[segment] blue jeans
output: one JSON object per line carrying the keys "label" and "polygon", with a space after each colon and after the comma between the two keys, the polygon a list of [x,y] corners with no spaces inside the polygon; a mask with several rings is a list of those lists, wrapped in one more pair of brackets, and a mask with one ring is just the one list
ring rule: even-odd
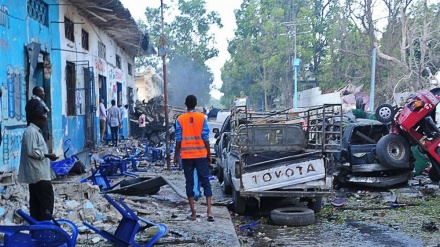
{"label": "blue jeans", "polygon": [[212,197],[212,191],[210,182],[209,177],[210,176],[207,157],[203,158],[191,159],[182,159],[182,163],[185,177],[186,181],[186,191],[187,197],[194,197],[195,193],[194,192],[194,169],[196,169],[198,174],[198,178],[203,188],[205,197]]}

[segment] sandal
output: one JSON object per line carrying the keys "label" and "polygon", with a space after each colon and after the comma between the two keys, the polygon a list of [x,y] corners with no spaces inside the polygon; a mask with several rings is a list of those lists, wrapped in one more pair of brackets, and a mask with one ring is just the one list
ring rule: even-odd
{"label": "sandal", "polygon": [[216,219],[212,216],[208,216],[207,219],[207,221],[212,222],[216,221],[214,220]]}
{"label": "sandal", "polygon": [[186,218],[187,220],[194,221],[197,219],[195,218],[194,218],[190,215],[189,214]]}

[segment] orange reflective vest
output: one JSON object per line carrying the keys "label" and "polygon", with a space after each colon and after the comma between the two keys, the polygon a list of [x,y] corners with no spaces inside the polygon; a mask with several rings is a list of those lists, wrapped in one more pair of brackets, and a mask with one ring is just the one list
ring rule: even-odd
{"label": "orange reflective vest", "polygon": [[182,159],[187,159],[200,158],[207,157],[207,150],[205,146],[204,142],[202,138],[202,133],[205,116],[203,113],[197,112],[188,112],[181,115],[178,119],[180,125],[182,129],[182,137],[180,154]]}

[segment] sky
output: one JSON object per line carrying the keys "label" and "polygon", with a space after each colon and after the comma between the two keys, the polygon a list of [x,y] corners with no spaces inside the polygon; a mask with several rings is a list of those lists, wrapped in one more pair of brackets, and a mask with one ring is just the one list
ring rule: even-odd
{"label": "sky", "polygon": [[[223,27],[222,29],[214,28],[211,30],[215,35],[217,43],[216,46],[219,51],[218,57],[211,59],[206,62],[206,65],[210,67],[214,75],[214,86],[216,89],[211,90],[211,96],[214,98],[219,99],[222,95],[218,89],[222,86],[221,76],[221,72],[220,70],[226,60],[230,59],[230,56],[227,50],[228,40],[232,39],[234,35],[234,30],[236,26],[234,13],[234,9],[238,9],[243,1],[239,0],[226,0],[222,1],[216,0],[206,0],[206,9],[209,11],[214,11],[218,12],[222,21]],[[160,0],[120,0],[124,7],[128,9],[135,20],[141,19],[146,21],[144,13],[147,7],[158,8],[160,7]],[[168,0],[163,0],[164,4],[169,4],[172,2]]]}

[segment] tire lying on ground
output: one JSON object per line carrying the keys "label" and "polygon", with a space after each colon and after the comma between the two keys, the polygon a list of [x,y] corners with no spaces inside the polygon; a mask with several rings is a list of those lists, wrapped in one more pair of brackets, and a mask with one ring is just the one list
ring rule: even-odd
{"label": "tire lying on ground", "polygon": [[299,207],[288,207],[284,208],[273,209],[270,213],[270,220],[273,224],[277,225],[298,226],[304,226],[309,225],[314,223],[315,219],[315,215],[313,210],[307,208]]}
{"label": "tire lying on ground", "polygon": [[382,165],[394,168],[407,168],[409,163],[410,155],[410,145],[406,139],[402,136],[394,133],[383,136],[377,143],[376,148],[376,153],[378,159]]}

